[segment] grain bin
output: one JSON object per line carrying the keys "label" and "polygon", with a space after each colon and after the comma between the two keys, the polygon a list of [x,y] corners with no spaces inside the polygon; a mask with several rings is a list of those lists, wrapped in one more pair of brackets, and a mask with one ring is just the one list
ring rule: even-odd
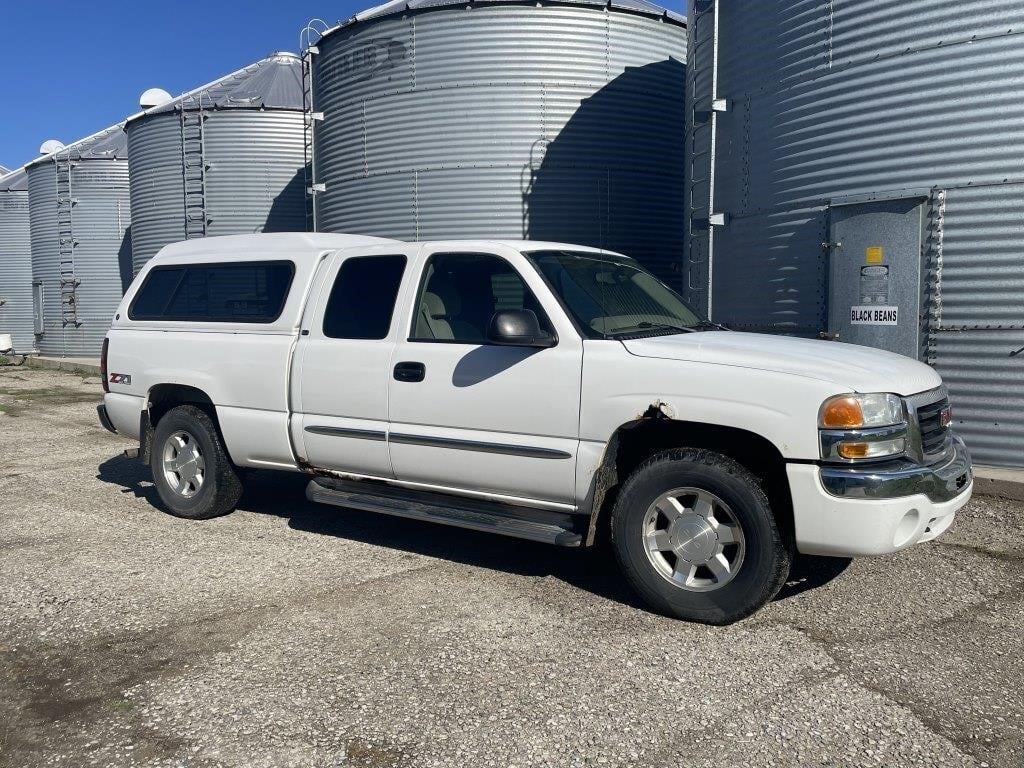
{"label": "grain bin", "polygon": [[29,221],[29,204],[26,173],[23,168],[0,177],[0,335],[11,335],[14,350],[21,352],[29,352],[34,350],[32,287],[32,266]]}
{"label": "grain bin", "polygon": [[135,273],[166,244],[195,237],[263,232],[304,231],[306,227],[305,200],[302,66],[295,54],[278,53],[174,99],[154,89],[145,93],[140,104],[145,110],[127,121],[132,217],[132,247]]}
{"label": "grain bin", "polygon": [[460,3],[453,0],[401,0],[367,11],[322,34],[312,58],[314,111],[324,117],[315,123],[314,172],[317,228],[322,231],[358,233],[411,240],[449,238],[525,238],[567,241],[622,251],[641,259],[672,283],[679,283],[683,241],[683,166],[686,30],[684,18],[641,0],[614,0],[610,2]]}
{"label": "grain bin", "polygon": [[689,272],[716,320],[736,328],[830,337],[894,350],[934,364],[950,387],[957,425],[979,464],[1024,466],[1024,351],[1024,259],[1024,1],[969,0],[959,3],[893,3],[886,0],[765,0],[747,3],[701,0],[690,5],[692,40],[688,70],[690,189],[689,200]]}
{"label": "grain bin", "polygon": [[37,347],[42,356],[96,356],[131,275],[127,146],[123,122],[67,146],[46,142],[45,149],[60,147],[27,165],[28,179]]}

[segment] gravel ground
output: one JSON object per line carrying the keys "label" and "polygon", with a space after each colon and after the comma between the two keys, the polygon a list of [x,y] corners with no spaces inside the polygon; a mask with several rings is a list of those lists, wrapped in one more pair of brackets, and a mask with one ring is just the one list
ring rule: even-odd
{"label": "gravel ground", "polygon": [[99,381],[67,373],[0,368],[0,612],[0,765],[7,766],[492,766],[1019,766],[1024,764],[1024,596],[1024,508],[1019,503],[977,498],[943,539],[894,556],[852,562],[804,558],[780,598],[752,619],[727,629],[689,625],[650,614],[623,588],[605,554],[573,551],[309,504],[301,477],[253,473],[239,513],[208,523],[181,522],[155,510],[148,469],[120,455],[128,443],[101,430],[94,417]]}

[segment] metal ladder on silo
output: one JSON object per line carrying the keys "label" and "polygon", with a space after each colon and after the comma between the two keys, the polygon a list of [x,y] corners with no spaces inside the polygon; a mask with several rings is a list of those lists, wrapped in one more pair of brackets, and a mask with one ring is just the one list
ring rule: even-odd
{"label": "metal ladder on silo", "polygon": [[[317,232],[317,215],[316,196],[326,190],[326,184],[316,183],[315,138],[315,124],[324,119],[323,112],[314,112],[313,77],[313,56],[319,53],[319,49],[313,44],[314,37],[319,38],[328,26],[322,19],[312,19],[300,33],[300,42],[303,96],[303,117],[304,169],[306,213],[306,231]],[[323,25],[323,29],[318,28],[317,24]]]}
{"label": "metal ladder on silo", "polygon": [[185,230],[185,240],[206,237],[208,221],[205,195],[207,166],[206,162],[204,126],[206,117],[202,107],[202,94],[199,95],[199,110],[191,111],[182,106],[179,113],[181,132]]}
{"label": "metal ladder on silo", "polygon": [[74,253],[77,243],[74,238],[73,211],[76,204],[72,189],[72,173],[74,165],[70,155],[55,158],[56,215],[57,225],[58,264],[58,277],[60,290],[61,316],[62,327],[80,327],[77,312],[77,289],[80,283],[76,276]]}

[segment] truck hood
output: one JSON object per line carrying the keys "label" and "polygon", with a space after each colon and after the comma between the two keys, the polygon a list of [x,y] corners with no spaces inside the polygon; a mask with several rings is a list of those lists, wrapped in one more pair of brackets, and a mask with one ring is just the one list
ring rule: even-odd
{"label": "truck hood", "polygon": [[938,374],[925,364],[901,355],[858,345],[753,333],[710,331],[623,341],[624,347],[635,356],[755,369],[807,377],[829,382],[848,392],[889,392],[907,396],[939,387],[942,382]]}

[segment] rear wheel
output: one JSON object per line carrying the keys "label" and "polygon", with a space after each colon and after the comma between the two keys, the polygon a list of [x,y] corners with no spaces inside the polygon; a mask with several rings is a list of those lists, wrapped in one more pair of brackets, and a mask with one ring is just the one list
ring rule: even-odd
{"label": "rear wheel", "polygon": [[740,464],[724,456],[704,450],[680,449],[657,455],[638,468],[623,485],[612,513],[611,530],[615,554],[628,581],[653,609],[678,618],[710,624],[728,624],[750,616],[778,593],[789,574],[791,553],[779,531],[767,499],[756,477]]}
{"label": "rear wheel", "polygon": [[206,412],[193,406],[179,406],[168,412],[158,423],[154,433],[151,465],[154,481],[165,510],[174,516],[197,520],[208,519],[224,515],[233,511],[242,493],[242,484],[238,473],[226,453],[213,420]]}

